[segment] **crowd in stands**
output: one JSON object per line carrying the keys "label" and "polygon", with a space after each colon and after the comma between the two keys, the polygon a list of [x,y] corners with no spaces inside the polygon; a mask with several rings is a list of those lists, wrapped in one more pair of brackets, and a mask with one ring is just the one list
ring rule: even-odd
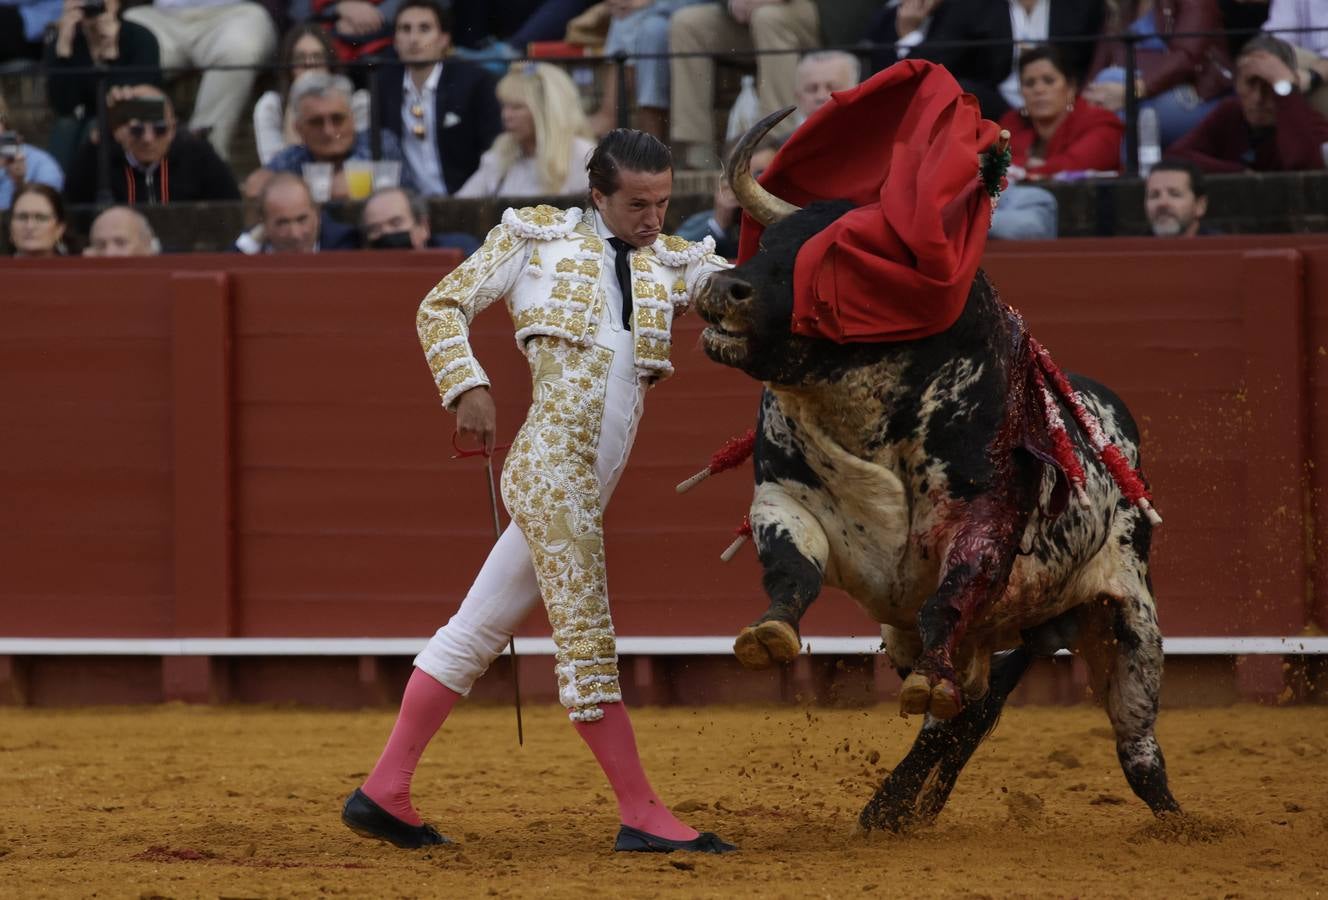
{"label": "crowd in stands", "polygon": [[[940,62],[1011,135],[1011,183],[992,221],[997,238],[1055,237],[1056,198],[1041,186],[1050,181],[1108,176],[1127,170],[1129,108],[1156,125],[1157,153],[1141,200],[1155,235],[1206,235],[1204,173],[1322,170],[1328,159],[1328,0],[515,0],[0,0],[0,70],[27,71],[45,80],[47,134],[36,144],[19,135],[0,95],[0,210],[9,210],[8,244],[15,255],[148,253],[162,248],[139,208],[161,204],[247,199],[255,211],[254,225],[235,241],[236,252],[310,252],[353,247],[474,249],[476,235],[430,232],[427,200],[437,197],[531,198],[585,193],[585,162],[596,140],[629,113],[632,123],[670,142],[677,168],[717,172],[724,146],[721,73],[752,70],[759,114],[796,106],[752,160],[759,173],[789,134],[832,95],[903,58]],[[684,237],[713,236],[724,254],[735,249],[739,207],[721,180],[711,208],[681,225]],[[64,204],[102,206],[83,248],[66,222]],[[361,200],[359,227],[341,224],[326,205]]]}

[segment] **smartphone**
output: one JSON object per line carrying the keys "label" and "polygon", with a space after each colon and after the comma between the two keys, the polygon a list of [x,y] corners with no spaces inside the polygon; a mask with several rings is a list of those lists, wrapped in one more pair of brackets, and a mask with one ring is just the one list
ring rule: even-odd
{"label": "smartphone", "polygon": [[81,6],[82,11],[85,19],[90,19],[98,17],[102,15],[106,12],[106,5],[105,0],[84,0]]}
{"label": "smartphone", "polygon": [[142,122],[157,122],[166,118],[164,97],[137,97],[117,102],[107,113],[113,128],[136,119]]}
{"label": "smartphone", "polygon": [[0,134],[0,158],[11,159],[17,157],[21,151],[21,140],[19,136],[16,132],[5,132]]}

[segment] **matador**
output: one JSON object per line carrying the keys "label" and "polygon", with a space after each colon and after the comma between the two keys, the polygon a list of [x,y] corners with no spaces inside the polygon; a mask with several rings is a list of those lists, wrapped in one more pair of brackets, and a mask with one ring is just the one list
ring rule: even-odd
{"label": "matador", "polygon": [[375,770],[345,804],[342,818],[354,831],[408,848],[448,842],[431,826],[423,823],[410,800],[410,782],[419,757],[456,702],[495,659],[538,599],[543,598],[553,632],[559,699],[615,789],[622,821],[614,850],[725,852],[734,848],[710,832],[699,833],[678,820],[658,798],[642,770],[629,718],[623,706],[606,578],[602,515],[630,454],[648,387],[670,374],[670,326],[714,272],[727,267],[709,238],[695,244],[660,232],[673,184],[669,149],[646,133],[619,129],[604,137],[588,161],[590,209],[547,207],[508,209],[477,252],[442,280],[424,299],[416,319],[419,335],[444,406],[457,414],[458,432],[492,446],[496,426],[488,379],[468,342],[470,324],[485,307],[505,297],[518,344],[529,361],[533,379],[531,408],[509,451],[502,473],[502,497],[513,520],[490,553],[458,611],[417,657],[396,724]]}

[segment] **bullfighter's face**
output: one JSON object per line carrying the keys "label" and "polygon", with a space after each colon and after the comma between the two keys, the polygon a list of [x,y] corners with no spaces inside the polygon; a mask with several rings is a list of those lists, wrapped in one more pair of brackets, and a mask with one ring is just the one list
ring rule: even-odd
{"label": "bullfighter's face", "polygon": [[708,326],[701,337],[706,354],[719,363],[738,368],[755,378],[778,384],[798,384],[816,376],[818,367],[807,365],[809,355],[826,342],[791,334],[793,302],[793,272],[797,253],[802,244],[853,207],[845,201],[814,204],[765,229],[758,253],[740,266],[714,276],[694,307]]}

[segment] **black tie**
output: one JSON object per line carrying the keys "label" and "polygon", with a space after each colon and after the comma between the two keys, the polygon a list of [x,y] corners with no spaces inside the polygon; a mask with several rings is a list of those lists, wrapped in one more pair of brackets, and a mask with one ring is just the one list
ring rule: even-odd
{"label": "black tie", "polygon": [[622,315],[625,330],[631,330],[632,324],[633,300],[631,290],[630,263],[630,253],[633,248],[631,244],[617,237],[610,237],[609,242],[615,251],[615,273],[622,297]]}

